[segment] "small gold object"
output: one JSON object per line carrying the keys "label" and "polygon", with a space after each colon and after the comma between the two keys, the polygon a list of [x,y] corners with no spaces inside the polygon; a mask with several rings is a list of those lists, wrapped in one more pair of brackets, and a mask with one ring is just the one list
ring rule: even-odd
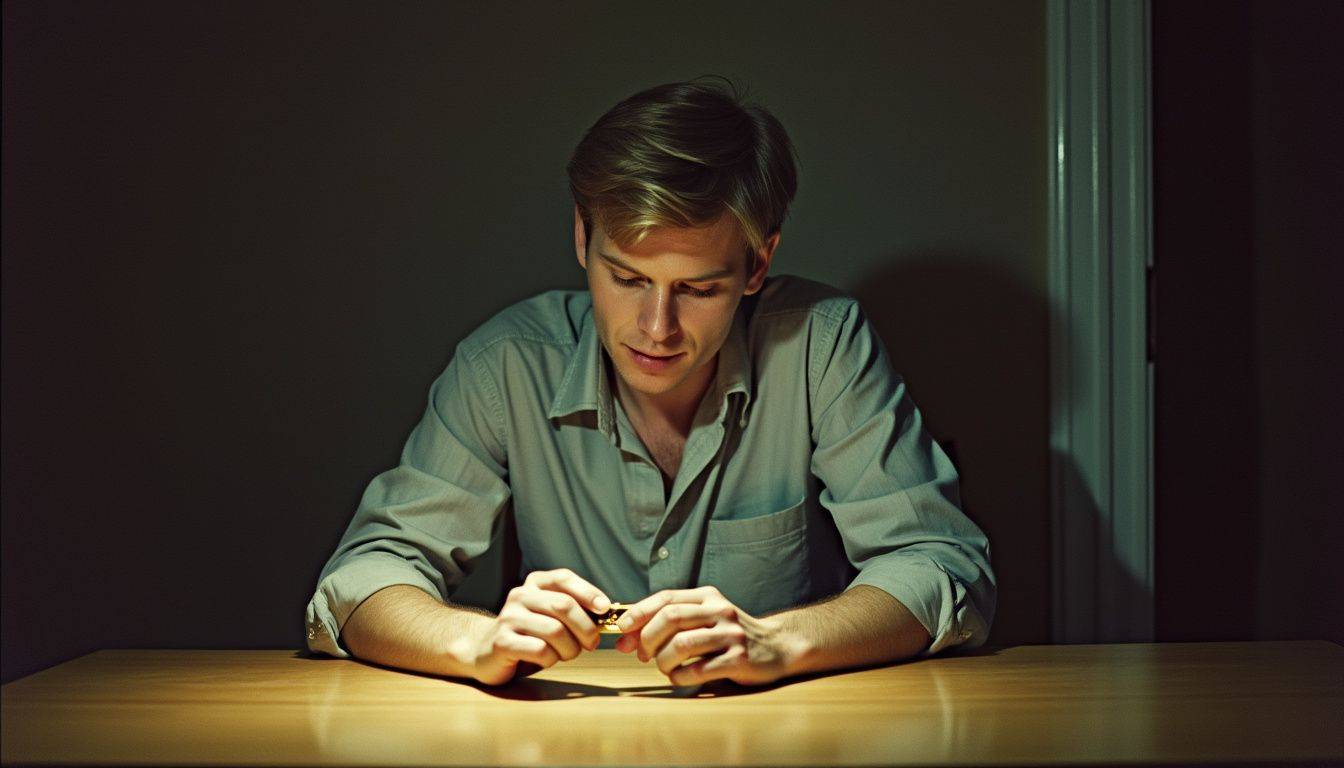
{"label": "small gold object", "polygon": [[600,633],[605,634],[622,634],[621,630],[617,627],[616,622],[629,608],[634,607],[630,604],[611,603],[609,610],[603,613],[587,612],[597,625]]}

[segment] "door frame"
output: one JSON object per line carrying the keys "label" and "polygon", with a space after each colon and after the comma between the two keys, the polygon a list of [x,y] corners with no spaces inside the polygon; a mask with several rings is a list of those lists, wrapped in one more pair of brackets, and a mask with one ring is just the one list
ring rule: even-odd
{"label": "door frame", "polygon": [[1052,638],[1054,642],[1150,642],[1154,640],[1153,305],[1150,0],[1047,0],[1047,81],[1049,160],[1050,469],[1052,542]]}

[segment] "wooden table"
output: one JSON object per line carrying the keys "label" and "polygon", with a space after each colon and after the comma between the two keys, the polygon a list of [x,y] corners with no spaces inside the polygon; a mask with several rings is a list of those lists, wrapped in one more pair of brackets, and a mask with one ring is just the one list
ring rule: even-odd
{"label": "wooden table", "polygon": [[805,677],[758,689],[719,682],[697,688],[672,688],[654,666],[612,650],[598,650],[499,688],[282,650],[102,650],[13,682],[0,689],[3,763],[43,763],[356,765],[745,764],[939,764],[1273,762],[1344,763],[1344,647],[1322,641],[1032,646],[1006,647],[861,670]]}

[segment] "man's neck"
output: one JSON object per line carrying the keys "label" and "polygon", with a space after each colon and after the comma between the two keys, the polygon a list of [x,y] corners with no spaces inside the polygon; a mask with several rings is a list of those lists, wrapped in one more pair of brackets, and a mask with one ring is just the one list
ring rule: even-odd
{"label": "man's neck", "polygon": [[714,358],[695,372],[675,390],[659,395],[649,395],[631,390],[620,376],[613,373],[616,383],[616,391],[628,415],[639,424],[651,428],[673,428],[684,438],[688,436],[696,413],[716,374],[719,356],[717,352]]}

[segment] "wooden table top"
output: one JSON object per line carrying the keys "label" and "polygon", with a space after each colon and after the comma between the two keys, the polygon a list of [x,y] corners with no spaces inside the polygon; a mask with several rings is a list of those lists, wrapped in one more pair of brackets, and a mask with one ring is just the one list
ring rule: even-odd
{"label": "wooden table top", "polygon": [[853,671],[807,676],[756,689],[720,681],[700,687],[672,688],[655,666],[613,650],[596,650],[500,688],[285,650],[101,650],[0,687],[0,757],[6,763],[499,765],[604,764],[667,765],[803,765],[1095,763],[1344,762],[1344,647],[1324,641],[1011,646]]}

